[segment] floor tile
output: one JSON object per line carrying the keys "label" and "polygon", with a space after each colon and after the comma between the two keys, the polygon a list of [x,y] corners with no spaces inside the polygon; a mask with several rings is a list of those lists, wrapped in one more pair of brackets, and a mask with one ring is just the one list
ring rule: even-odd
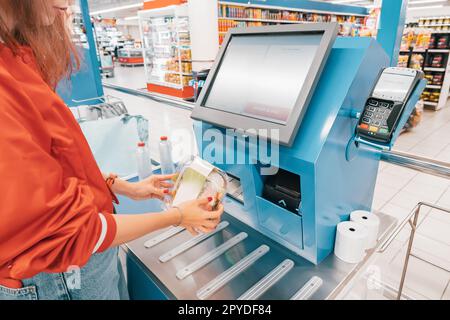
{"label": "floor tile", "polygon": [[[443,294],[447,284],[450,279],[450,273],[435,267],[414,257],[410,257],[407,273],[405,280],[405,287],[410,289],[425,297],[426,298],[435,300],[441,298]],[[392,270],[403,270],[404,260],[404,255],[398,255],[394,260],[391,265]]]}
{"label": "floor tile", "polygon": [[417,196],[417,198],[427,202],[434,203],[439,200],[445,191],[445,188],[432,186],[420,183],[414,181],[410,181],[402,190],[402,192],[406,192],[413,195]]}
{"label": "floor tile", "polygon": [[450,213],[445,212],[440,210],[434,209],[432,209],[428,215],[428,217],[438,220],[439,220],[448,224],[450,224]]}
{"label": "floor tile", "polygon": [[376,197],[379,199],[384,199],[382,200],[388,201],[392,199],[401,189],[390,186],[380,183],[378,184],[377,184],[374,192]]}
{"label": "floor tile", "polygon": [[450,280],[449,283],[448,282],[447,287],[441,299],[444,300],[450,300]]}
{"label": "floor tile", "polygon": [[400,189],[407,185],[412,178],[408,178],[398,177],[398,176],[387,173],[387,171],[391,167],[389,167],[379,174],[377,178],[377,184],[381,183],[381,184],[392,187],[396,189]]}
{"label": "floor tile", "polygon": [[412,252],[419,257],[425,260],[435,264],[445,269],[450,271],[450,246],[419,233],[416,233],[413,243],[413,247]]}
{"label": "floor tile", "polygon": [[440,220],[431,217],[427,217],[419,227],[417,230],[417,232],[425,236],[430,238],[441,242],[445,244],[450,245],[450,224],[443,222]]}
{"label": "floor tile", "polygon": [[444,207],[450,208],[450,189],[447,189],[442,195],[437,202],[439,204],[443,206]]}
{"label": "floor tile", "polygon": [[402,191],[392,198],[389,203],[402,207],[410,211],[414,209],[417,205],[418,203],[423,201],[427,201],[427,197],[414,194],[404,191]]}
{"label": "floor tile", "polygon": [[398,219],[399,223],[401,223],[408,215],[408,214],[412,211],[408,209],[389,202],[379,210],[382,211],[380,212],[393,216]]}
{"label": "floor tile", "polygon": [[423,173],[419,173],[418,175],[411,180],[411,182],[418,183],[436,188],[444,189],[444,190],[448,188],[450,185],[450,180],[444,178],[438,177]]}

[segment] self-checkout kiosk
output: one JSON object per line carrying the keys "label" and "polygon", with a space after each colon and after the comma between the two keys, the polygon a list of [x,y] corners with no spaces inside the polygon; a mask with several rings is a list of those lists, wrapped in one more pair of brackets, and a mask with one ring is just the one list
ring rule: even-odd
{"label": "self-checkout kiosk", "polygon": [[[337,24],[313,24],[301,26],[283,26],[235,30],[228,35],[192,117],[200,121],[195,123],[200,150],[211,149],[212,141],[205,141],[207,130],[220,128],[225,138],[216,140],[228,142],[217,146],[216,150],[224,149],[224,160],[218,166],[241,181],[243,193],[243,203],[231,203],[226,210],[233,216],[314,263],[319,263],[333,251],[336,225],[349,217],[350,212],[359,208],[370,212],[380,156],[379,149],[393,143],[392,133],[400,131],[404,124],[398,118],[399,113],[404,111],[404,94],[408,96],[410,106],[415,104],[419,95],[417,71],[409,70],[400,74],[395,69],[379,74],[389,63],[388,57],[375,40],[368,38],[337,38]],[[264,166],[268,165],[250,153],[260,147],[265,139],[279,144],[279,162],[269,164],[280,169],[275,175],[264,175]],[[227,163],[227,153],[245,152],[246,164]],[[267,129],[279,131],[274,140],[268,136]],[[374,86],[379,78],[378,91],[374,91]],[[390,121],[395,123],[387,123],[391,112],[395,112]],[[368,110],[364,112],[365,103],[370,103]],[[394,101],[399,101],[393,110]],[[258,139],[252,139],[256,132]]]}
{"label": "self-checkout kiosk", "polygon": [[[202,249],[185,244],[191,240],[179,230],[171,229],[145,239],[151,243],[146,264],[158,289],[164,288],[166,297],[189,299],[205,298],[240,299],[272,298],[283,299],[306,294],[308,287],[323,290],[316,298],[326,298],[332,289],[320,289],[322,282],[339,283],[347,266],[332,255],[337,223],[348,219],[353,210],[371,210],[381,151],[392,146],[425,87],[420,72],[389,67],[390,59],[374,38],[337,38],[338,24],[332,23],[234,29],[228,33],[192,115],[200,155],[229,174],[232,179],[240,183],[240,191],[225,198],[226,223]],[[179,254],[176,259],[150,260],[174,251]],[[325,275],[333,270],[337,275]],[[130,246],[144,246],[139,242]]]}

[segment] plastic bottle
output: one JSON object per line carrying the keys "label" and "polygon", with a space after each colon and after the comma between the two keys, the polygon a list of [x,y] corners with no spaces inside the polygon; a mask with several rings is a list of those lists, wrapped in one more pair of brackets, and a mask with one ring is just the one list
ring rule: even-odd
{"label": "plastic bottle", "polygon": [[137,151],[137,155],[138,175],[140,181],[141,181],[151,176],[152,174],[152,168],[151,161],[148,149],[145,143],[141,141],[138,145]]}
{"label": "plastic bottle", "polygon": [[166,136],[162,136],[160,140],[159,149],[160,155],[161,173],[164,175],[169,175],[175,173],[175,166],[172,157],[172,147],[170,142]]}

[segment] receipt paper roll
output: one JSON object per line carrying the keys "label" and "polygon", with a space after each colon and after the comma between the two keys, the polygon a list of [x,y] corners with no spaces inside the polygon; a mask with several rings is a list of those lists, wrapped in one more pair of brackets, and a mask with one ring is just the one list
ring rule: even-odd
{"label": "receipt paper roll", "polygon": [[351,221],[358,223],[366,227],[368,232],[368,240],[367,244],[366,249],[370,249],[376,246],[378,238],[380,223],[379,217],[370,212],[362,210],[356,210],[351,213],[350,218]]}
{"label": "receipt paper roll", "polygon": [[339,223],[337,227],[335,247],[334,253],[337,257],[345,262],[350,263],[358,263],[364,258],[366,246],[367,246],[368,234],[367,228],[360,224],[350,221],[349,221]]}

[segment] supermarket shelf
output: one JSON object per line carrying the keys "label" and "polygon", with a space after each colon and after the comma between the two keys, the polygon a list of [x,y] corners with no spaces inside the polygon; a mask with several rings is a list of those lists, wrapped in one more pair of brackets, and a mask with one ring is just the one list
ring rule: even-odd
{"label": "supermarket shelf", "polygon": [[163,86],[176,89],[181,89],[184,87],[180,84],[177,84],[168,82],[158,81],[151,80],[147,82],[150,84],[154,84],[156,85]]}
{"label": "supermarket shelf", "polygon": [[435,30],[431,33],[434,34],[450,34],[450,30]]}
{"label": "supermarket shelf", "polygon": [[191,45],[189,44],[178,44],[180,45],[174,44],[152,44],[153,47],[167,48],[172,47],[191,47]]}
{"label": "supermarket shelf", "polygon": [[436,108],[438,107],[438,103],[436,102],[425,101],[422,103],[426,106],[431,106]]}
{"label": "supermarket shelf", "polygon": [[449,53],[450,51],[450,49],[428,49],[428,52],[435,53]]}
{"label": "supermarket shelf", "polygon": [[109,89],[116,90],[116,91],[128,94],[135,96],[142,97],[173,106],[182,108],[188,110],[192,110],[196,106],[192,103],[184,101],[180,99],[147,91],[148,90],[141,90],[131,89],[126,87],[109,84],[104,82],[103,86]]}
{"label": "supermarket shelf", "polygon": [[450,26],[450,24],[434,24],[430,25],[419,25],[419,27],[427,28],[428,27],[441,27]]}
{"label": "supermarket shelf", "polygon": [[168,70],[163,71],[166,73],[177,74],[185,76],[193,76],[193,73],[183,73],[178,71]]}
{"label": "supermarket shelf", "polygon": [[440,89],[443,87],[439,85],[426,85],[426,88],[433,89]]}
{"label": "supermarket shelf", "polygon": [[289,23],[293,24],[306,23],[312,23],[307,21],[303,21],[283,20],[278,20],[264,19],[244,18],[239,18],[223,17],[219,17],[219,20],[226,20],[239,21],[256,22],[275,23],[285,23],[289,24]]}
{"label": "supermarket shelf", "polygon": [[319,10],[303,9],[286,7],[276,6],[257,4],[241,4],[233,2],[221,1],[220,0],[218,4],[223,5],[238,6],[248,8],[265,9],[274,10],[291,11],[296,12],[309,13],[326,14],[340,16],[346,16],[365,17],[369,15],[367,14],[361,14],[346,12],[341,12],[325,11]]}
{"label": "supermarket shelf", "polygon": [[447,71],[446,70],[445,68],[437,68],[429,67],[425,67],[424,70],[425,71],[443,72]]}

